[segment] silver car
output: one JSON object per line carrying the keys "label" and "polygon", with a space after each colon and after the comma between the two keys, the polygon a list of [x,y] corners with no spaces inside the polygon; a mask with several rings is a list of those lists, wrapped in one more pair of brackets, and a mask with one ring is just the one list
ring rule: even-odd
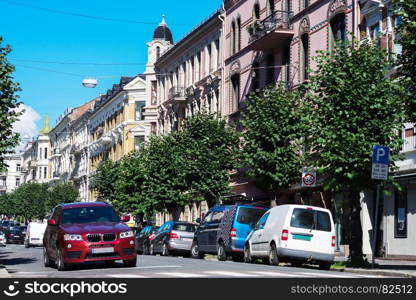
{"label": "silver car", "polygon": [[153,255],[159,253],[165,256],[173,254],[178,254],[182,255],[186,257],[190,256],[190,252],[194,236],[197,226],[197,224],[185,222],[173,221],[168,221],[161,226],[155,236],[152,240],[150,246],[150,254]]}

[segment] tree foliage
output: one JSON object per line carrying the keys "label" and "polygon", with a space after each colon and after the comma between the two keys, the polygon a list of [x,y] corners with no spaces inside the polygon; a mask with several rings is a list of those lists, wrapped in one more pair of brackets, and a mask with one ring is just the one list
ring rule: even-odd
{"label": "tree foliage", "polygon": [[398,159],[403,141],[399,135],[404,119],[403,89],[400,84],[387,76],[390,69],[385,51],[380,49],[377,44],[351,42],[347,44],[339,44],[333,52],[321,52],[316,58],[318,66],[315,74],[307,85],[309,92],[307,100],[311,108],[307,119],[310,123],[310,150],[316,154],[310,164],[318,168],[318,172],[324,176],[324,188],[331,191],[348,193],[351,203],[351,226],[350,247],[352,260],[357,262],[362,260],[362,231],[360,217],[360,201],[359,192],[367,188],[374,187],[374,183],[371,179],[372,145],[382,145],[390,147],[392,167]]}
{"label": "tree foliage", "polygon": [[287,91],[282,84],[276,88],[268,89],[261,93],[252,94],[247,102],[247,107],[243,115],[242,123],[245,130],[244,135],[243,160],[244,164],[248,169],[247,173],[250,177],[254,178],[267,190],[276,192],[276,189],[288,187],[295,182],[299,181],[300,177],[301,161],[300,151],[302,150],[300,142],[305,130],[301,118],[301,99],[299,91]]}
{"label": "tree foliage", "polygon": [[91,188],[98,193],[97,200],[102,201],[106,201],[113,198],[116,193],[116,188],[115,184],[118,178],[119,172],[119,162],[114,161],[110,160],[103,160],[98,166],[95,172],[92,177],[91,184]]}
{"label": "tree foliage", "polygon": [[10,45],[2,46],[3,39],[0,35],[0,169],[5,168],[3,155],[9,153],[18,144],[19,136],[18,134],[12,132],[13,123],[16,122],[21,114],[17,109],[19,105],[17,93],[20,89],[18,84],[14,82],[12,74],[15,69],[13,65],[8,62],[7,56],[11,51]]}

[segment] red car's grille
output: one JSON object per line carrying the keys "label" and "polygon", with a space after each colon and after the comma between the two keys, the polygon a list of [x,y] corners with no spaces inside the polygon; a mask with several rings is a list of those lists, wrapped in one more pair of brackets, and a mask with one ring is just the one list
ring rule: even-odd
{"label": "red car's grille", "polygon": [[116,233],[107,233],[103,234],[87,234],[87,240],[90,242],[94,242],[94,243],[103,241],[104,242],[110,242],[115,241],[117,236]]}
{"label": "red car's grille", "polygon": [[90,242],[100,242],[101,240],[101,235],[99,234],[88,234],[87,236],[87,240]]}

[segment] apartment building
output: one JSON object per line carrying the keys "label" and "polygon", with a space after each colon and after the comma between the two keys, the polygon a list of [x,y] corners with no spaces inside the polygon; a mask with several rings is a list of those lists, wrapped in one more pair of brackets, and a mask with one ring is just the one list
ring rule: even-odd
{"label": "apartment building", "polygon": [[4,170],[0,170],[0,194],[12,192],[17,188],[23,183],[24,177],[22,171],[22,154],[8,154],[3,156],[4,162],[7,166]]}

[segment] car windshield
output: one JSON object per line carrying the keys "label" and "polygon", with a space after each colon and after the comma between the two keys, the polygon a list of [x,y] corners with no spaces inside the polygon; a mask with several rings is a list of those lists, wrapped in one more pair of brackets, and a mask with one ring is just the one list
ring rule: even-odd
{"label": "car windshield", "polygon": [[113,208],[106,206],[95,206],[93,207],[80,207],[65,209],[63,210],[62,224],[81,224],[86,223],[107,222],[119,222],[119,218],[115,212]]}
{"label": "car windshield", "polygon": [[19,234],[22,232],[19,230],[11,230],[11,233],[15,234]]}
{"label": "car windshield", "polygon": [[259,219],[263,216],[266,211],[266,210],[262,208],[248,207],[240,207],[239,212],[238,210],[237,222],[241,224],[256,224]]}
{"label": "car windshield", "polygon": [[290,226],[293,227],[314,230],[324,231],[331,232],[331,223],[329,214],[327,212],[308,209],[304,209],[296,208],[293,212]]}
{"label": "car windshield", "polygon": [[177,231],[194,232],[196,231],[196,225],[192,224],[181,224],[175,223],[173,226],[173,230]]}

